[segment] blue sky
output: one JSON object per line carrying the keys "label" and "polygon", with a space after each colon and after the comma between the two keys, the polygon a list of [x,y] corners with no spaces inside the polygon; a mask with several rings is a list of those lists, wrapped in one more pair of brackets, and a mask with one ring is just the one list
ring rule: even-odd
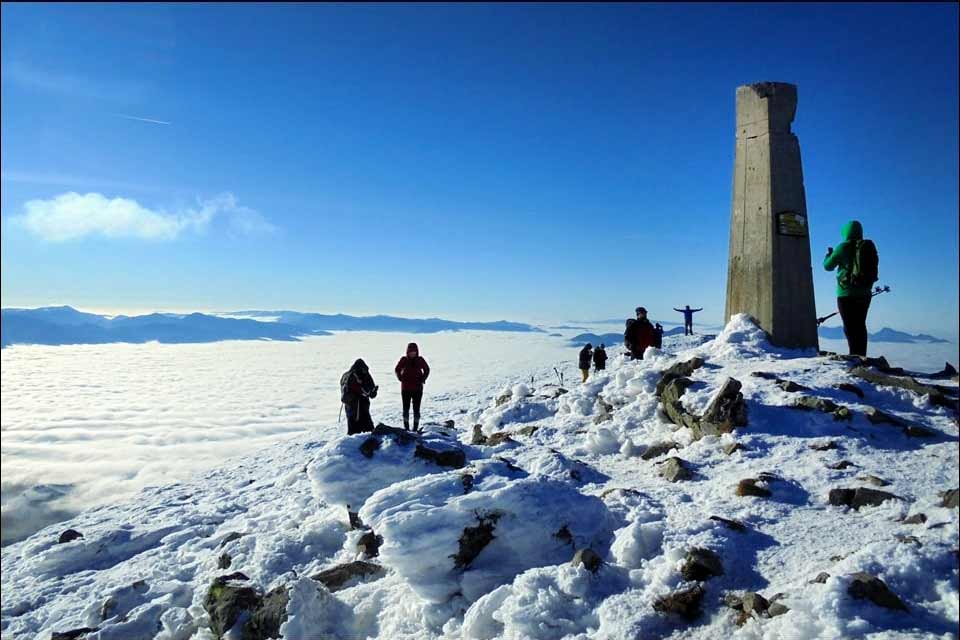
{"label": "blue sky", "polygon": [[[644,303],[656,318],[671,318],[673,305],[702,305],[705,323],[723,320],[734,139],[735,87],[760,80],[792,81],[800,87],[796,131],[802,150],[815,266],[847,218],[858,217],[881,251],[881,282],[895,289],[872,308],[870,324],[957,335],[958,318],[958,5],[385,5],[5,5],[2,15],[2,305],[66,304],[98,310],[209,310],[265,308],[536,321],[617,317]],[[815,268],[818,312],[834,309],[833,276]]]}

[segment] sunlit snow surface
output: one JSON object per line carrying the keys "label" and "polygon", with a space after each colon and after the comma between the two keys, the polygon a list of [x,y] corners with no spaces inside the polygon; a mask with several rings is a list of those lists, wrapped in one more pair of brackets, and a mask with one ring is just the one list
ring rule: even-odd
{"label": "sunlit snow surface", "polygon": [[[368,359],[385,395],[374,402],[375,417],[396,424],[400,405],[390,371],[407,338],[370,333],[370,346],[346,348],[328,359],[319,340],[299,344],[241,343],[183,347],[137,346],[143,350],[116,361],[116,348],[72,349],[74,356],[108,350],[116,371],[91,374],[90,356],[65,373],[6,366],[28,351],[4,350],[4,483],[8,472],[8,390],[31,379],[34,407],[21,407],[18,446],[30,447],[41,470],[66,448],[43,449],[29,439],[48,429],[79,429],[58,422],[97,416],[91,398],[108,413],[127,405],[172,422],[154,432],[124,413],[137,436],[112,427],[114,470],[78,445],[71,468],[88,467],[89,498],[105,501],[131,470],[151,469],[149,483],[177,477],[232,452],[244,456],[179,484],[146,489],[134,499],[90,511],[3,549],[2,637],[38,637],[85,626],[100,628],[98,638],[211,638],[203,603],[228,534],[244,534],[226,545],[236,569],[265,590],[283,584],[292,589],[284,638],[392,638],[740,638],[955,637],[958,616],[957,511],[938,507],[938,492],[957,486],[957,426],[950,411],[904,391],[861,385],[864,401],[833,386],[850,381],[845,363],[771,348],[756,329],[740,317],[711,342],[699,337],[669,339],[663,352],[650,349],[644,362],[625,362],[613,349],[607,371],[580,385],[572,361],[576,353],[559,338],[454,334],[419,338],[432,367],[428,419],[454,419],[476,486],[467,493],[459,471],[432,467],[389,445],[369,459],[356,453],[365,436],[345,437],[336,422],[336,378],[357,354]],[[674,431],[659,410],[653,390],[663,368],[696,355],[705,357],[683,404],[701,412],[726,376],[742,381],[750,424],[731,435],[692,441],[688,430]],[[383,535],[384,576],[329,594],[305,576],[356,557],[357,531],[349,531],[343,499],[364,500],[359,513]],[[685,584],[678,570],[688,548],[707,547],[721,555],[726,573],[705,583],[704,615],[693,624],[654,612],[654,599]],[[472,513],[501,512],[501,532],[466,571],[445,565]],[[867,472],[891,482],[885,489],[906,499],[855,512],[826,504],[830,488],[863,485],[856,478]],[[788,409],[794,398],[752,371],[771,372],[848,406],[858,414],[850,424],[825,414]],[[747,590],[783,595],[789,613],[736,627],[722,594]],[[910,614],[893,613],[846,595],[847,575],[856,571],[874,572],[908,603]],[[693,480],[672,484],[659,477],[657,462],[639,458],[648,445],[668,438],[684,446],[676,452],[694,471]],[[596,575],[568,563],[553,527],[568,522],[574,544],[593,545],[607,562]],[[932,440],[907,439],[898,429],[869,423],[862,414],[868,403],[939,432]],[[779,474],[770,500],[735,497],[736,482],[764,471]],[[474,423],[486,432],[539,428],[495,448],[468,446]],[[567,394],[553,399],[540,394],[556,381],[552,365],[565,361]],[[750,531],[738,534],[707,518],[712,514],[742,520]],[[175,433],[193,438],[170,449],[185,458],[172,463],[162,442]],[[58,546],[55,539],[67,525],[85,534],[83,539]],[[611,420],[596,424],[600,394],[615,407]],[[721,446],[733,439],[750,448],[726,457]],[[899,517],[923,512],[926,524],[901,525]],[[836,439],[839,449],[819,453],[808,445]],[[100,611],[108,596],[119,603],[105,620]],[[840,471],[824,466],[843,458],[856,465]],[[63,469],[42,480],[53,485],[68,477]],[[920,369],[918,363],[888,355],[893,364]],[[296,429],[309,431],[286,442],[271,443]],[[823,570],[832,576],[823,584],[809,582]],[[920,544],[898,541],[896,534],[914,536]],[[412,467],[396,476],[403,455]],[[110,438],[91,441],[111,451]],[[101,468],[112,478],[97,484]],[[7,376],[22,369],[33,375]]]}
{"label": "sunlit snow surface", "polygon": [[142,488],[188,478],[192,472],[210,467],[231,456],[249,454],[283,438],[310,432],[326,438],[338,431],[339,377],[359,356],[365,359],[382,392],[372,405],[373,417],[396,425],[400,412],[399,386],[392,369],[410,341],[417,341],[433,372],[425,390],[424,418],[443,419],[465,399],[500,381],[502,377],[540,369],[549,362],[574,375],[576,351],[562,339],[540,334],[471,331],[410,336],[396,333],[349,332],[295,342],[231,341],[197,345],[131,344],[68,346],[15,346],[2,349],[2,489],[4,542],[15,540],[78,509],[113,502]]}

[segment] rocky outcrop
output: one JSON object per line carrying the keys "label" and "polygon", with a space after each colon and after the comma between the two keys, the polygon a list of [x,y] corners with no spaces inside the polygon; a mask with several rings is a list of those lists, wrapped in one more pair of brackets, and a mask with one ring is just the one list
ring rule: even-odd
{"label": "rocky outcrop", "polygon": [[960,489],[951,489],[939,495],[942,499],[940,506],[946,508],[958,508],[960,505]]}
{"label": "rocky outcrop", "polygon": [[878,606],[906,612],[908,608],[896,594],[892,592],[884,582],[874,575],[862,571],[849,576],[851,580],[847,590],[848,594],[856,599],[867,599]]}
{"label": "rocky outcrop", "polygon": [[884,412],[874,407],[869,407],[866,412],[866,416],[871,423],[875,425],[889,425],[900,428],[907,437],[919,437],[926,438],[938,436],[937,432],[928,428],[910,423],[896,416]]}
{"label": "rocky outcrop", "polygon": [[950,387],[926,385],[919,382],[913,378],[908,376],[889,375],[862,366],[853,368],[850,372],[852,375],[876,385],[893,387],[905,389],[919,395],[928,395],[931,403],[935,405],[958,411],[958,402],[956,396],[957,390]]}
{"label": "rocky outcrop", "polygon": [[862,400],[865,396],[864,392],[857,386],[853,384],[849,383],[842,383],[835,385],[835,388],[842,391],[855,395]]}
{"label": "rocky outcrop", "polygon": [[760,480],[752,478],[747,478],[740,481],[737,486],[736,495],[741,497],[750,496],[767,498],[771,496],[772,492],[763,486],[757,484]]}
{"label": "rocky outcrop", "polygon": [[659,442],[649,445],[641,455],[641,459],[646,460],[651,460],[666,454],[670,451],[679,448],[678,443],[671,441],[667,441],[663,442]]}
{"label": "rocky outcrop", "polygon": [[451,556],[457,569],[465,570],[488,544],[494,540],[494,532],[501,513],[495,512],[484,514],[477,514],[478,525],[471,527],[466,527],[459,539],[459,551]]}
{"label": "rocky outcrop", "polygon": [[99,630],[96,628],[84,627],[60,632],[54,631],[50,637],[50,640],[82,640],[88,634],[96,633]]}
{"label": "rocky outcrop", "polygon": [[829,491],[828,501],[830,505],[837,506],[847,506],[856,510],[866,506],[877,506],[888,500],[902,500],[902,498],[888,492],[866,488],[836,488]]}
{"label": "rocky outcrop", "polygon": [[694,439],[699,439],[706,435],[718,435],[731,432],[736,427],[747,425],[747,414],[746,405],[741,392],[741,383],[733,378],[728,378],[714,397],[702,416],[697,416],[687,411],[683,406],[680,398],[693,383],[687,378],[677,377],[665,385],[661,398],[663,409],[669,420],[680,427],[688,427],[693,431]]}
{"label": "rocky outcrop", "polygon": [[792,408],[810,411],[813,410],[831,414],[835,420],[852,420],[853,414],[849,408],[839,405],[828,399],[810,396],[801,396],[795,401],[793,405],[787,405]]}
{"label": "rocky outcrop", "polygon": [[661,397],[667,385],[672,381],[679,378],[688,378],[696,370],[703,366],[704,360],[698,357],[695,357],[687,361],[676,363],[664,371],[656,387],[656,396]]}
{"label": "rocky outcrop", "polygon": [[61,533],[58,539],[58,544],[62,544],[71,542],[75,540],[83,538],[83,535],[79,532],[73,529],[67,529]]}
{"label": "rocky outcrop", "polygon": [[464,467],[466,463],[466,457],[464,451],[459,449],[435,450],[421,444],[417,444],[414,457],[429,461],[441,467],[458,468]]}
{"label": "rocky outcrop", "polygon": [[742,523],[738,521],[729,519],[714,515],[712,515],[708,519],[718,522],[735,531],[742,533],[747,531],[747,527]]}
{"label": "rocky outcrop", "polygon": [[263,640],[280,637],[279,629],[286,619],[286,606],[289,597],[285,587],[279,587],[264,595],[258,588],[245,584],[248,579],[244,574],[237,572],[229,575],[217,577],[208,590],[204,603],[204,608],[208,613],[211,630],[217,638],[221,638],[232,629],[243,614],[247,617],[241,628],[240,637],[244,640]]}

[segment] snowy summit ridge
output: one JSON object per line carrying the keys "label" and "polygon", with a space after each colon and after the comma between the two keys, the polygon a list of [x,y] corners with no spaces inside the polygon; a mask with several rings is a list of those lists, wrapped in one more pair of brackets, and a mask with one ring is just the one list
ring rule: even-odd
{"label": "snowy summit ridge", "polygon": [[949,375],[909,377],[879,361],[866,362],[773,348],[747,316],[735,316],[715,339],[676,336],[638,362],[616,355],[586,382],[564,390],[552,381],[553,371],[514,372],[507,385],[418,436],[383,426],[371,434],[293,440],[181,484],[147,489],[134,501],[90,511],[3,549],[2,638],[53,637],[182,639],[241,638],[727,638],[955,637],[958,617],[957,384]]}

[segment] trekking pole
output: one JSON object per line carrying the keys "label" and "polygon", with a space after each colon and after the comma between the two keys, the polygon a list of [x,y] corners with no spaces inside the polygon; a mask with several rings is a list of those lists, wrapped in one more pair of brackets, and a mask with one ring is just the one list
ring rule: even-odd
{"label": "trekking pole", "polygon": [[341,403],[340,408],[340,410],[338,416],[338,426],[341,421],[343,409],[343,403]]}
{"label": "trekking pole", "polygon": [[[882,287],[878,286],[871,292],[870,297],[872,298],[883,293],[891,292],[890,286],[884,286]],[[836,311],[828,315],[818,318],[817,319],[817,326],[821,325],[825,321],[837,315],[840,311]]]}

